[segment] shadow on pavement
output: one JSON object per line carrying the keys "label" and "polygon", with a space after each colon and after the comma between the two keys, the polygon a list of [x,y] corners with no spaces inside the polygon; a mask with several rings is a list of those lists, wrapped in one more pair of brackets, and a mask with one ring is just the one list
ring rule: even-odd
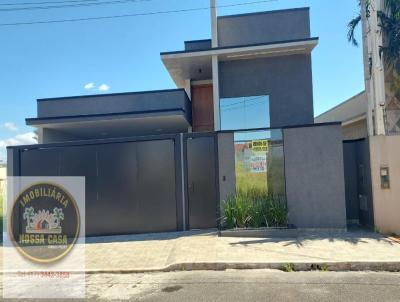
{"label": "shadow on pavement", "polygon": [[175,239],[183,237],[204,236],[211,235],[217,235],[217,229],[207,229],[205,230],[196,230],[176,232],[160,233],[139,234],[123,235],[98,236],[90,237],[86,237],[86,244],[101,243],[126,242],[144,241],[148,241],[157,240],[157,241],[164,240],[168,240]]}
{"label": "shadow on pavement", "polygon": [[304,246],[304,242],[327,240],[330,242],[335,242],[340,241],[350,243],[355,245],[362,243],[368,243],[367,239],[368,240],[373,240],[381,242],[385,242],[393,246],[394,242],[385,236],[371,231],[365,230],[349,230],[351,231],[337,233],[327,232],[317,232],[303,233],[297,237],[291,238],[257,238],[259,239],[252,238],[248,240],[243,240],[236,242],[229,243],[233,246],[238,245],[242,245],[244,246],[253,244],[272,243],[280,243],[284,246],[296,245],[296,246],[300,247]]}

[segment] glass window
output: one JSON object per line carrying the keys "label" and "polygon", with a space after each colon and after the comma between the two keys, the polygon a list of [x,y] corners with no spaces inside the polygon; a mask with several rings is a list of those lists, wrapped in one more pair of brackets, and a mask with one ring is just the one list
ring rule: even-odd
{"label": "glass window", "polygon": [[259,192],[265,192],[281,197],[285,197],[285,187],[284,164],[282,130],[280,129],[254,131],[248,129],[270,128],[270,120],[269,95],[261,95],[259,96],[251,96],[232,98],[224,98],[220,99],[220,112],[221,130],[234,130],[236,185],[238,191],[250,191],[255,190]]}
{"label": "glass window", "polygon": [[231,98],[224,98],[220,99],[220,112],[221,130],[234,130],[245,129],[266,128],[270,128],[269,100],[269,96],[265,95],[254,96]]}
{"label": "glass window", "polygon": [[254,189],[258,191],[265,191],[276,196],[285,197],[285,187],[284,162],[282,132],[279,128],[274,130],[258,131],[238,131],[234,132],[235,155],[236,185],[237,190],[242,191],[248,191]]}

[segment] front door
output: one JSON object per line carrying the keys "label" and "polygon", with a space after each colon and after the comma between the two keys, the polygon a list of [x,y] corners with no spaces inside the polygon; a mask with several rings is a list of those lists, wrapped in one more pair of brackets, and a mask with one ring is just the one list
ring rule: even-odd
{"label": "front door", "polygon": [[214,120],[213,89],[212,85],[206,84],[208,85],[196,85],[191,87],[192,113],[193,124],[192,122],[193,132],[207,132],[214,131]]}

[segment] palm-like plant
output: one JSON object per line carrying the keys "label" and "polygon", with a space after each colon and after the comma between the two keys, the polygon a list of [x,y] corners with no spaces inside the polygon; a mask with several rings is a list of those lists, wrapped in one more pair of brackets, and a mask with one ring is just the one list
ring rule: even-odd
{"label": "palm-like plant", "polygon": [[383,32],[384,36],[384,42],[380,49],[380,53],[384,55],[386,65],[390,68],[400,72],[400,0],[385,0],[385,12],[381,11],[378,12],[378,17],[380,22],[379,26],[380,26]]}
{"label": "palm-like plant", "polygon": [[[377,12],[379,22],[379,26],[382,32],[384,39],[384,43],[380,47],[380,54],[384,56],[386,66],[391,70],[395,70],[400,74],[400,0],[384,0],[384,10]],[[355,31],[362,19],[362,14],[360,13],[348,23],[348,39],[353,45],[358,46],[358,42],[355,37]],[[365,4],[365,10],[366,18],[369,18],[371,14],[371,5],[370,0],[358,0],[360,7]]]}
{"label": "palm-like plant", "polygon": [[64,220],[64,216],[63,212],[61,208],[54,208],[53,211],[54,218],[56,219],[56,223],[59,224],[60,224],[61,220]]}
{"label": "palm-like plant", "polygon": [[[348,23],[348,35],[347,33],[348,41],[351,42],[354,46],[358,46],[358,42],[355,36],[355,33],[356,29],[362,20],[362,11],[360,11],[360,13]],[[370,14],[370,2],[371,1],[367,0],[365,2],[365,7],[366,17],[369,18]],[[363,1],[362,0],[358,0],[358,4],[361,8]]]}
{"label": "palm-like plant", "polygon": [[31,221],[34,216],[34,211],[33,207],[28,207],[27,209],[26,207],[23,215],[23,219],[26,219],[27,220],[27,224],[30,225]]}

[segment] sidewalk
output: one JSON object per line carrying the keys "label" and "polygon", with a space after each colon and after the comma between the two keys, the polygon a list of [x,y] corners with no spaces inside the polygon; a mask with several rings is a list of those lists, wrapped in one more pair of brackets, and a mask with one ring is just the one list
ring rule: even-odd
{"label": "sidewalk", "polygon": [[[124,273],[187,270],[212,270],[235,269],[283,269],[285,264],[293,264],[294,270],[309,270],[318,266],[328,266],[329,271],[365,270],[388,271],[400,271],[400,242],[394,239],[370,232],[358,231],[338,233],[334,234],[321,232],[311,233],[294,238],[247,238],[219,237],[214,229],[209,231],[199,231],[153,234],[101,237],[87,238],[85,248],[86,265],[85,272],[90,273]],[[5,252],[2,247],[0,252]]]}
{"label": "sidewalk", "polygon": [[86,268],[88,272],[136,272],[184,270],[257,268],[267,268],[282,269],[284,264],[293,263],[296,270],[309,270],[312,264],[327,264],[330,270],[377,270],[400,271],[400,243],[381,235],[370,232],[359,231],[343,233],[334,235],[321,232],[295,238],[238,238],[218,237],[215,231],[203,232],[194,232],[120,236],[93,238],[88,238],[86,246]]}

